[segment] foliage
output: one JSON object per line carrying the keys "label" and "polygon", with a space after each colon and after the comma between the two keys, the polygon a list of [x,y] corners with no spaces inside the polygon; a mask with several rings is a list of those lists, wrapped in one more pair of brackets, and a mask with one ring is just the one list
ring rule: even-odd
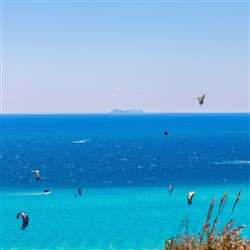
{"label": "foliage", "polygon": [[[206,221],[201,231],[198,235],[189,235],[188,230],[188,214],[186,217],[180,224],[179,233],[174,237],[170,239],[166,240],[165,246],[165,250],[188,250],[192,249],[207,250],[228,250],[233,249],[237,250],[250,249],[250,241],[245,238],[247,237],[241,238],[241,229],[246,227],[245,225],[239,226],[233,229],[234,222],[235,221],[231,219],[218,233],[216,230],[216,226],[219,221],[218,219],[221,212],[225,206],[227,201],[228,196],[228,192],[222,196],[220,203],[219,208],[212,226],[211,227],[210,220],[216,198],[213,199],[210,205],[206,219]],[[241,189],[238,194],[237,198],[232,209],[231,216],[233,213],[236,205],[240,198]]]}

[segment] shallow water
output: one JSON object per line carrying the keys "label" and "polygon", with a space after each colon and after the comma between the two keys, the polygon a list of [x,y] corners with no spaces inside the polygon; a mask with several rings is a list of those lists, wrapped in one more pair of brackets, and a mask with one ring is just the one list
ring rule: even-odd
{"label": "shallow water", "polygon": [[[177,234],[180,227],[180,222],[188,215],[188,229],[191,234],[200,232],[205,222],[209,206],[214,196],[217,196],[213,214],[215,216],[221,198],[225,192],[229,191],[228,201],[219,219],[218,229],[222,227],[232,218],[236,221],[235,226],[246,224],[246,228],[242,230],[244,235],[249,235],[249,186],[232,185],[205,187],[207,186],[175,186],[172,195],[169,194],[168,187],[120,188],[97,188],[83,189],[83,196],[73,197],[78,190],[70,189],[54,189],[48,196],[38,191],[4,192],[2,196],[3,205],[2,209],[2,249],[120,249],[163,249],[165,240],[169,237]],[[22,223],[21,217],[17,221],[15,217],[20,211],[25,211],[29,217],[29,225],[23,232],[20,228]],[[240,187],[242,191],[241,199],[236,206],[233,216],[231,218],[231,211]],[[187,205],[187,195],[188,191],[196,191],[192,205]]]}

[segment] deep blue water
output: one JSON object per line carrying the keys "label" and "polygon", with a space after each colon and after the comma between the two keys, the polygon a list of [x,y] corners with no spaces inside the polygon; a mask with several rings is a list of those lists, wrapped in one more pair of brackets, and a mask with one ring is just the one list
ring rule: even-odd
{"label": "deep blue water", "polygon": [[[250,145],[249,114],[147,114],[143,115],[1,115],[1,141],[2,147],[1,164],[1,250],[16,249],[50,249],[163,249],[165,240],[179,232],[180,222],[188,216],[189,233],[199,233],[204,225],[209,206],[213,198],[217,197],[214,210],[218,209],[220,198],[228,191],[228,201],[220,218],[219,229],[232,219],[236,220],[234,227],[245,224],[246,228],[242,230],[243,235],[249,238],[250,230],[249,209]],[[28,212],[29,224],[25,232],[20,229],[22,223],[21,219],[16,220],[16,215],[23,211]],[[187,205],[187,195],[191,190],[196,192],[191,206]],[[231,211],[240,188],[242,190],[240,199],[232,216]],[[74,197],[78,187],[83,187],[83,197]],[[39,170],[41,179],[37,181],[30,170]],[[43,195],[43,189],[51,189],[51,194]],[[169,194],[170,183],[174,186],[173,194]],[[211,222],[217,213],[213,212]],[[164,135],[164,130],[168,131],[168,136]]]}
{"label": "deep blue water", "polygon": [[[2,159],[3,163],[2,184],[4,189],[36,186],[41,185],[53,187],[72,188],[76,186],[92,187],[103,186],[149,186],[165,185],[169,183],[195,184],[249,183],[249,166],[250,162],[249,149],[249,114],[161,114],[157,115],[2,115],[2,140],[3,146]],[[38,183],[30,173],[32,169],[40,169],[41,179]],[[163,133],[164,129],[168,131],[167,137]]]}

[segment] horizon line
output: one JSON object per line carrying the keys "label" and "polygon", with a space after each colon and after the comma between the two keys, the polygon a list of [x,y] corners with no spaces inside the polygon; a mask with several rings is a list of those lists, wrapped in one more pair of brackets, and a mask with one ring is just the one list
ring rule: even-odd
{"label": "horizon line", "polygon": [[189,111],[191,112],[179,112],[181,111],[175,112],[144,112],[143,110],[143,113],[111,113],[110,111],[108,112],[87,112],[89,113],[81,112],[67,112],[49,113],[45,112],[37,113],[1,113],[0,115],[138,115],[157,114],[250,114],[250,111],[222,111],[218,112],[214,111],[208,112],[207,111],[201,112]]}

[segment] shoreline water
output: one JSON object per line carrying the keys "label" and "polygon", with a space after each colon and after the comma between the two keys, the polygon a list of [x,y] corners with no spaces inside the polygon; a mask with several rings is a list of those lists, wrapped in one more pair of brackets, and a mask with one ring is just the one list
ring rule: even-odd
{"label": "shoreline water", "polygon": [[[235,219],[235,226],[246,224],[246,228],[242,230],[244,236],[250,236],[249,223],[249,185],[241,186],[242,193],[232,218],[231,211],[239,190],[239,185],[225,187],[221,186],[216,187],[198,186],[192,191],[196,191],[192,205],[187,205],[187,192],[190,191],[191,186],[175,187],[171,196],[167,187],[113,188],[84,188],[82,197],[73,197],[78,189],[53,189],[51,194],[43,195],[41,191],[31,190],[16,192],[2,192],[3,210],[3,220],[2,224],[3,234],[3,250],[12,249],[77,249],[78,245],[85,249],[112,249],[132,249],[163,249],[166,239],[177,234],[180,227],[180,223],[188,213],[190,233],[199,233],[204,225],[208,209],[212,199],[216,196],[214,211],[218,208],[220,199],[225,192],[229,191],[228,201],[220,217],[219,228],[225,225],[231,218]],[[21,222],[15,219],[16,214],[24,210],[28,213],[30,221],[25,233],[20,230]],[[44,240],[50,241],[49,245],[44,246]]]}

